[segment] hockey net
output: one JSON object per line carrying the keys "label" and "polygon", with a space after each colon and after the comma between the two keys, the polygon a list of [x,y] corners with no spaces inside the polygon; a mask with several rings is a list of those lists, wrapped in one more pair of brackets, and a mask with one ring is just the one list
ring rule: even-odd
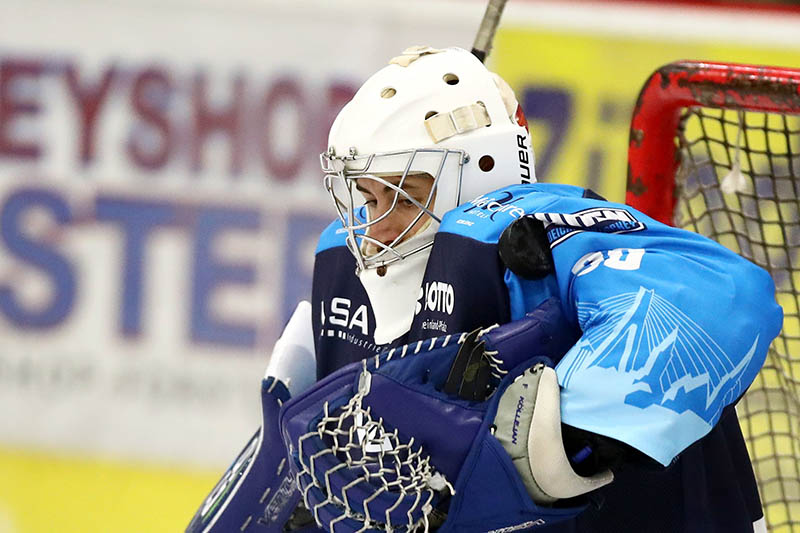
{"label": "hockey net", "polygon": [[800,531],[800,292],[800,78],[800,70],[715,63],[679,62],[658,69],[644,86],[638,99],[631,126],[626,203],[661,221],[695,231],[712,238],[771,272],[785,316],[782,334],[773,342],[763,369],[737,408],[759,485],[768,526],[772,532]]}

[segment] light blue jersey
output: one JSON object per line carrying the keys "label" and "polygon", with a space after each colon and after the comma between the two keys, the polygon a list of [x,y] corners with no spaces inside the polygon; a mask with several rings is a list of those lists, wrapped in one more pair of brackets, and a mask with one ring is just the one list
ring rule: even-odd
{"label": "light blue jersey", "polygon": [[[723,407],[735,402],[745,391],[764,362],[769,344],[782,327],[782,309],[775,303],[773,281],[767,272],[704,236],[664,225],[627,206],[582,196],[583,189],[560,185],[511,186],[481,197],[447,214],[440,231],[453,233],[485,243],[496,242],[509,222],[526,215],[543,223],[552,253],[557,291],[567,316],[573,318],[584,334],[556,367],[562,389],[562,420],[568,424],[626,442],[666,465],[681,451],[707,433],[719,418]],[[553,280],[532,282],[507,272],[506,283],[511,293],[510,319],[519,318],[529,305],[550,295]]]}

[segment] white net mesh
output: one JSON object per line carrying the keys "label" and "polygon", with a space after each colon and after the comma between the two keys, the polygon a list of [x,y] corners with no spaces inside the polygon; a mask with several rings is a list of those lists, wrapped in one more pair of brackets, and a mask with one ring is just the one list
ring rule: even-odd
{"label": "white net mesh", "polygon": [[[376,530],[399,531],[429,531],[429,519],[436,494],[446,489],[452,494],[454,488],[431,464],[428,456],[420,445],[415,445],[414,438],[404,439],[397,430],[389,430],[382,419],[373,417],[370,408],[362,406],[364,398],[369,392],[371,375],[364,366],[358,391],[344,406],[334,407],[325,402],[323,415],[315,430],[300,437],[298,448],[301,466],[299,477],[305,504],[312,512],[317,522],[335,532],[338,523],[343,522],[342,529],[352,530],[354,522],[360,527],[359,531]],[[336,510],[326,512],[326,506],[333,506]]]}

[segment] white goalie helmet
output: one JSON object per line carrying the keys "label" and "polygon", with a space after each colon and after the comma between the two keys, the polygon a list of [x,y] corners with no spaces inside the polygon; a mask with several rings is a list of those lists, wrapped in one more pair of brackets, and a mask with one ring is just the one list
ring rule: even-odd
{"label": "white goalie helmet", "polygon": [[[330,131],[328,150],[320,156],[327,186],[347,234],[348,246],[355,256],[360,271],[385,266],[430,247],[437,227],[444,213],[469,200],[508,185],[535,181],[533,153],[525,119],[510,87],[469,52],[460,48],[434,49],[427,47],[411,47],[367,80],[336,118]],[[403,230],[389,240],[372,237],[369,230],[389,216],[400,201],[419,210]],[[372,217],[362,205],[365,179],[374,181],[394,195],[389,209]],[[418,175],[428,175],[433,181],[430,195],[414,198],[403,189],[407,179]]]}

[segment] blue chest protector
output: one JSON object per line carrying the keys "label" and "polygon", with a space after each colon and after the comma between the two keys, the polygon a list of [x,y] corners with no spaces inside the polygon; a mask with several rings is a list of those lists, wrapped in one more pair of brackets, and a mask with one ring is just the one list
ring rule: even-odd
{"label": "blue chest protector", "polygon": [[[560,299],[566,317],[584,333],[557,365],[564,423],[624,442],[669,467],[665,469],[631,469],[617,474],[617,482],[602,490],[603,508],[590,510],[552,531],[752,531],[752,522],[762,516],[757,492],[735,414],[726,407],[740,397],[762,364],[769,344],[781,328],[782,312],[774,301],[774,284],[766,272],[706,238],[661,224],[629,207],[585,197],[582,189],[562,185],[534,184],[504,188],[450,211],[442,222],[428,262],[411,331],[397,342],[408,342],[515,320],[552,295]],[[323,234],[317,254],[313,296],[315,337],[320,378],[348,363],[374,354],[378,349],[370,340],[375,324],[366,294],[354,274],[355,265],[336,223]],[[498,241],[505,228],[522,216],[533,217],[544,225],[555,271],[539,280],[524,279],[508,269],[498,255]]]}

